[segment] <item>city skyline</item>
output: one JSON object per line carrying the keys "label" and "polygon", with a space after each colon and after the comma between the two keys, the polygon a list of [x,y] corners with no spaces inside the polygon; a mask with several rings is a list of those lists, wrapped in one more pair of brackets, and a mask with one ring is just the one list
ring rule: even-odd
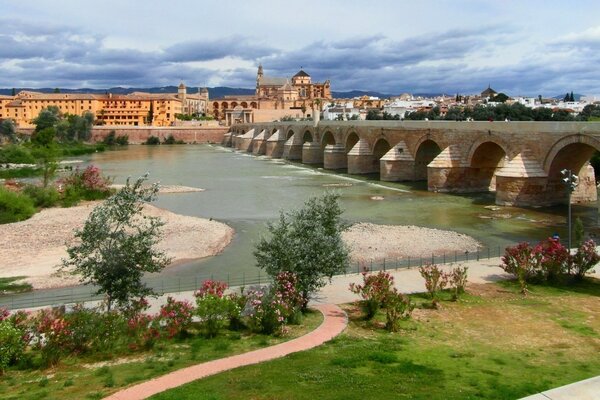
{"label": "city skyline", "polygon": [[203,1],[175,1],[170,9],[163,9],[164,3],[149,0],[143,7],[111,1],[79,7],[74,0],[53,1],[41,0],[34,5],[10,0],[1,6],[0,43],[0,87],[22,87],[107,88],[113,86],[146,87],[172,85],[181,80],[192,86],[255,87],[256,66],[261,62],[269,75],[290,76],[302,66],[317,80],[331,79],[335,91],[370,90],[388,93],[412,92],[429,93],[477,92],[489,84],[497,90],[513,94],[555,96],[568,90],[589,95],[600,94],[600,83],[594,75],[600,46],[600,26],[594,19],[600,4],[583,1],[573,8],[558,2],[479,2],[475,1],[404,3],[381,1],[374,8],[358,2],[303,3],[303,7],[266,1],[252,3]]}

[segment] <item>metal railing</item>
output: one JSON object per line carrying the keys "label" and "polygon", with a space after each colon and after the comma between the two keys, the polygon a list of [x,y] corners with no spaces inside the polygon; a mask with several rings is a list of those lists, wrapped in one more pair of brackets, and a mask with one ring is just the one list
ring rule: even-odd
{"label": "metal railing", "polygon": [[[452,264],[500,257],[504,251],[504,247],[499,246],[483,247],[473,252],[461,252],[457,251],[435,255],[419,257],[393,258],[384,258],[376,260],[365,260],[352,262],[343,275],[360,273],[364,271],[383,271],[416,268],[429,264]],[[189,276],[151,277],[144,279],[145,284],[159,295],[192,291],[199,289],[204,281],[209,279],[222,281],[227,283],[229,287],[235,287],[268,284],[272,281],[264,271],[257,269],[254,271],[242,272],[238,274],[224,273],[198,274]],[[11,309],[30,308],[46,306],[53,306],[103,300],[103,295],[96,294],[97,288],[93,286],[76,286],[70,287],[44,290],[0,296],[0,307]]]}

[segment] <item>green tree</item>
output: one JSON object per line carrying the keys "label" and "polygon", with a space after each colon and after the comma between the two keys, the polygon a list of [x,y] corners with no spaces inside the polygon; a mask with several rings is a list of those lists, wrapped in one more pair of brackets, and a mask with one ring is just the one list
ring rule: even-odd
{"label": "green tree", "polygon": [[[16,142],[16,135],[15,126],[13,121],[9,119],[5,119],[7,120],[3,120],[0,124],[0,139],[3,137],[7,141],[12,143]],[[2,141],[1,139],[0,142]]]}
{"label": "green tree", "polygon": [[345,272],[349,264],[349,255],[348,250],[342,239],[341,234],[347,227],[341,220],[342,211],[338,203],[339,195],[331,193],[327,193],[322,196],[309,199],[301,209],[285,213],[281,211],[278,223],[269,223],[267,227],[270,234],[269,238],[261,237],[254,252],[258,266],[266,271],[273,279],[281,272],[287,271],[296,274],[298,281],[298,288],[302,295],[303,301],[303,308],[306,308],[311,295],[326,284],[327,280],[337,273]]}
{"label": "green tree", "polygon": [[35,128],[35,132],[38,132],[46,128],[53,127],[59,122],[60,118],[60,112],[58,107],[54,106],[49,106],[48,108],[42,109],[38,115],[33,121]]}
{"label": "green tree", "polygon": [[57,93],[56,94],[60,93],[60,89],[59,88],[55,88],[53,91],[53,93]]}
{"label": "green tree", "polygon": [[56,172],[59,152],[55,142],[56,131],[54,127],[47,127],[39,131],[34,132],[31,139],[32,145],[31,155],[36,159],[36,163],[39,165],[43,172],[43,186],[46,187]]}
{"label": "green tree", "polygon": [[159,218],[142,215],[143,203],[155,200],[158,192],[158,184],[147,187],[142,186],[148,176],[137,179],[132,185],[127,179],[126,186],[93,210],[82,228],[74,233],[79,242],[67,249],[69,258],[63,261],[62,270],[67,270],[80,277],[81,282],[98,286],[97,294],[105,294],[109,311],[115,303],[119,307],[127,307],[131,301],[155,293],[142,282],[143,273],[159,272],[172,261],[164,252],[156,249],[161,233],[161,227],[165,224]]}
{"label": "green tree", "polygon": [[12,96],[16,96],[16,89],[14,88],[12,88],[11,96],[12,94]]}
{"label": "green tree", "polygon": [[152,125],[153,122],[154,112],[153,102],[150,102],[150,107],[147,116],[147,122],[146,120],[147,125]]}

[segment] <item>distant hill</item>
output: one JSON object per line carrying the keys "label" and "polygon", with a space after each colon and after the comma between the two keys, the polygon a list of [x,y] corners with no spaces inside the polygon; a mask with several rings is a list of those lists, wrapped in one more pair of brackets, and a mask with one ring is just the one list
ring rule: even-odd
{"label": "distant hill", "polygon": [[[163,87],[141,88],[134,88],[114,87],[106,89],[93,89],[89,88],[71,89],[59,89],[61,93],[78,93],[101,94],[109,93],[118,94],[128,94],[134,92],[163,93],[177,93],[178,88],[175,86],[167,86]],[[220,98],[227,95],[252,95],[256,92],[254,89],[222,87],[215,87],[213,88],[208,88],[210,98]],[[14,88],[17,93],[23,90],[40,92],[45,93],[53,93],[55,89],[53,88]],[[5,95],[11,95],[13,88],[4,88],[0,90],[0,94]],[[187,87],[187,93],[196,93],[199,89],[196,87]]]}

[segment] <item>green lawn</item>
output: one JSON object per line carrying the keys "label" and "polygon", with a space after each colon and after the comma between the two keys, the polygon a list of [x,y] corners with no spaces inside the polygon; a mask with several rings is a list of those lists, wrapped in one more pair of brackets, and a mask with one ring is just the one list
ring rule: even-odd
{"label": "green lawn", "polygon": [[322,321],[322,315],[317,312],[309,312],[303,319],[302,325],[292,325],[290,333],[283,337],[275,337],[224,330],[217,338],[207,339],[197,334],[196,330],[192,330],[192,336],[186,339],[160,341],[153,350],[145,352],[136,352],[115,357],[102,356],[70,357],[63,359],[57,367],[44,370],[21,370],[17,367],[11,367],[5,375],[0,377],[0,398],[8,400],[45,399],[100,399],[127,386],[144,381],[163,374],[195,364],[273,345],[299,336],[315,329]]}
{"label": "green lawn", "polygon": [[[210,377],[152,397],[157,400],[176,399],[308,399],[514,399],[600,374],[600,280],[590,280],[573,288],[531,287],[531,294],[524,300],[513,283],[470,285],[470,294],[458,303],[444,301],[440,310],[417,308],[411,321],[406,321],[401,332],[392,335],[382,330],[383,318],[380,314],[372,324],[363,320],[354,304],[346,306],[350,316],[350,325],[346,332],[326,345],[267,363],[242,368]],[[423,295],[412,296],[417,303],[424,303]]]}

